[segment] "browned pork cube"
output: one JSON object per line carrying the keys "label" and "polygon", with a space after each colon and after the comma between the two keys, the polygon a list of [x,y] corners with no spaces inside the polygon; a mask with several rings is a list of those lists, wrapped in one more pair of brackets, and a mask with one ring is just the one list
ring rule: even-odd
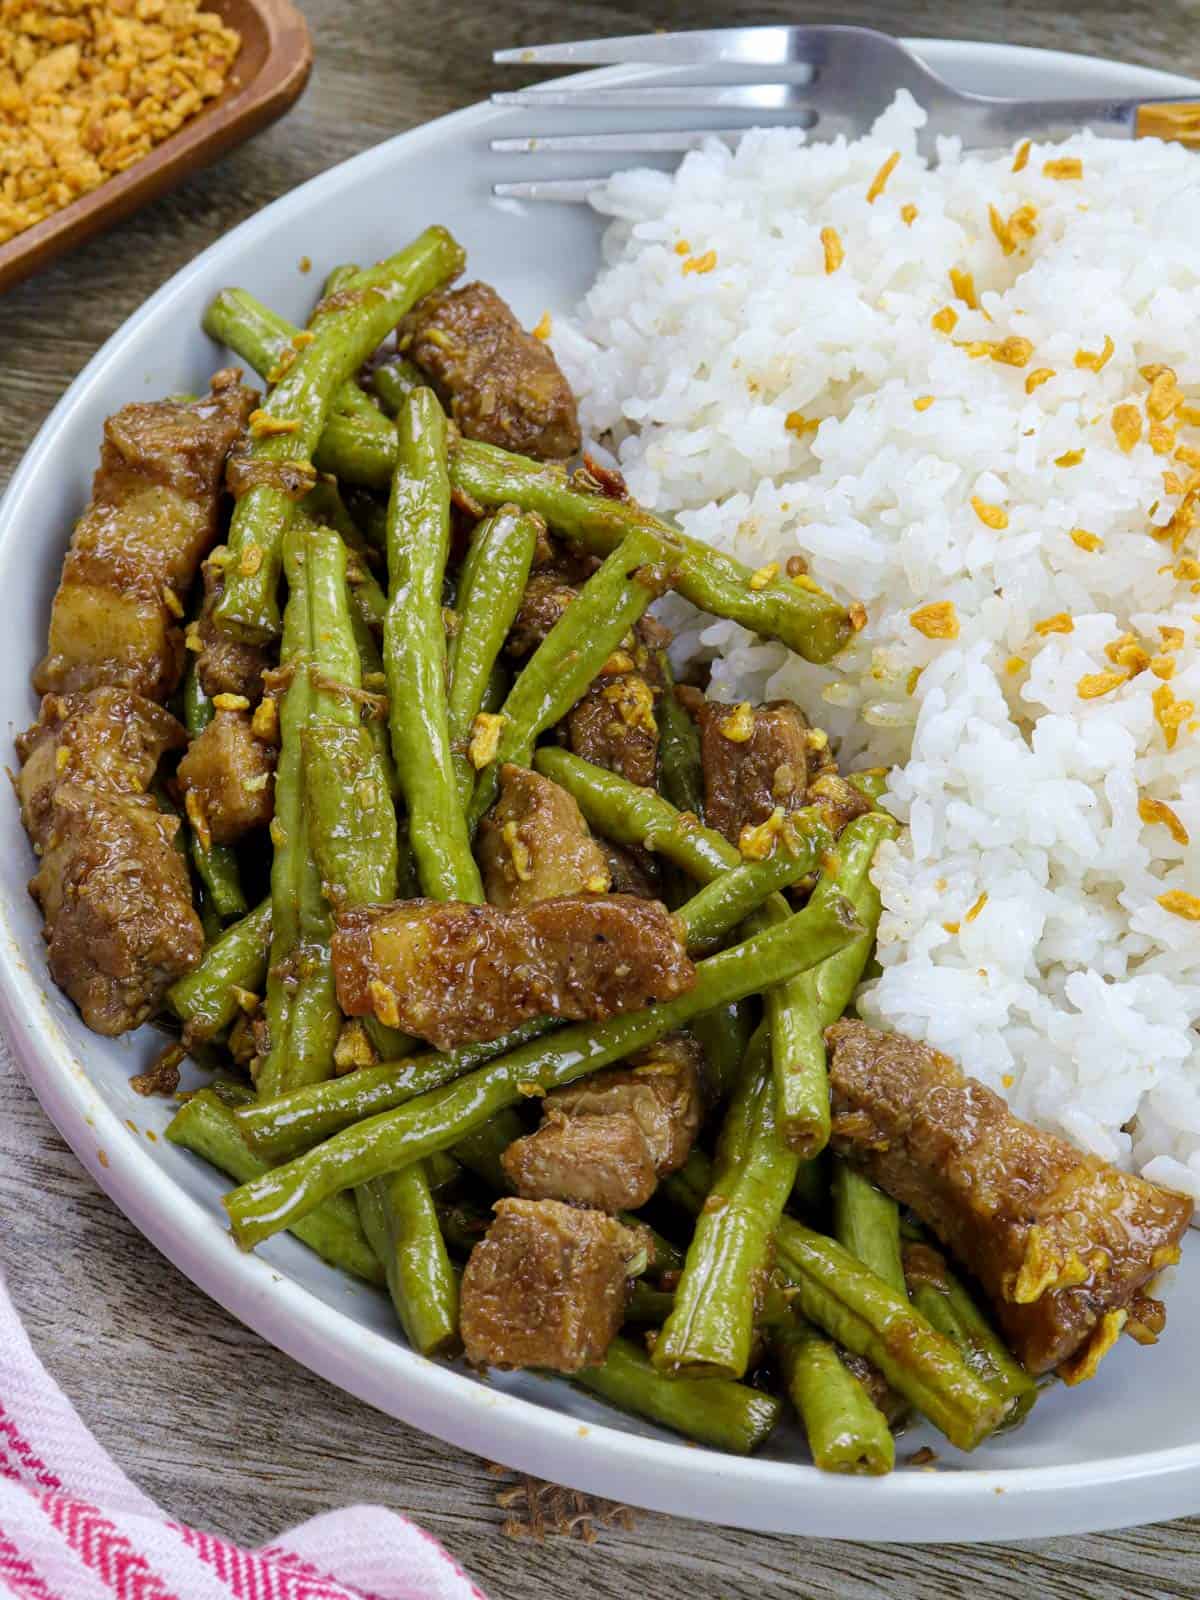
{"label": "browned pork cube", "polygon": [[526,768],[506,763],[500,770],[500,795],[494,808],[480,823],[476,848],[488,902],[503,909],[519,909],[546,899],[575,894],[608,892],[611,880],[604,852],[591,835],[574,798],[554,782]]}
{"label": "browned pork cube", "polygon": [[495,1203],[496,1217],[484,1239],[473,1249],[462,1278],[460,1328],[467,1359],[477,1365],[510,1368],[536,1367],[569,1373],[601,1363],[624,1318],[630,1274],[644,1255],[644,1241],[632,1230],[603,1214],[548,1201],[505,1198]]}
{"label": "browned pork cube", "polygon": [[631,1114],[644,1135],[657,1173],[660,1178],[679,1169],[686,1161],[699,1129],[702,1111],[701,1078],[703,1050],[689,1035],[677,1032],[631,1057],[625,1066],[603,1070],[553,1092],[546,1097],[546,1108],[576,1119],[620,1113]]}
{"label": "browned pork cube", "polygon": [[161,812],[150,797],[115,794],[92,787],[62,783],[53,795],[39,870],[29,885],[44,913],[49,965],[54,979],[78,1006],[86,1024],[100,1034],[115,1035],[138,1026],[159,1008],[167,986],[198,963],[203,949],[203,932],[193,907],[187,866],[174,841],[179,819]]}
{"label": "browned pork cube", "polygon": [[631,1060],[628,1066],[600,1072],[546,1096],[544,1124],[533,1135],[513,1142],[501,1158],[504,1169],[520,1194],[531,1198],[553,1198],[613,1211],[640,1208],[654,1193],[658,1180],[685,1163],[699,1128],[702,1108],[699,1069],[703,1052],[687,1035],[673,1035]]}
{"label": "browned pork cube", "polygon": [[834,1146],[892,1196],[912,1209],[979,1281],[1015,1354],[1034,1375],[1062,1366],[1069,1380],[1089,1376],[1132,1312],[1138,1328],[1152,1327],[1158,1312],[1145,1308],[1140,1291],[1162,1268],[1176,1260],[1193,1208],[1191,1200],[1113,1168],[1016,1118],[997,1094],[962,1073],[949,1057],[901,1035],[878,1032],[856,1021],[841,1021],[828,1030]]}
{"label": "browned pork cube", "polygon": [[549,1109],[537,1132],[511,1143],[500,1158],[503,1169],[517,1194],[530,1199],[552,1199],[609,1212],[638,1209],[652,1197],[658,1185],[658,1174],[649,1143],[636,1117],[627,1111],[576,1117]]}
{"label": "browned pork cube", "polygon": [[642,787],[654,786],[657,776],[659,730],[655,712],[655,693],[648,678],[642,671],[632,670],[600,677],[568,714],[567,725],[572,752]]}
{"label": "browned pork cube", "polygon": [[228,552],[223,546],[212,551],[202,568],[204,597],[199,618],[189,629],[189,648],[195,649],[199,679],[205,694],[211,698],[221,693],[243,695],[254,705],[260,699],[263,687],[263,674],[270,663],[270,655],[264,648],[239,641],[217,626],[214,613],[224,591],[224,565]]}
{"label": "browned pork cube", "polygon": [[183,665],[182,603],[216,534],[226,456],[244,426],[257,395],[239,384],[235,372],[214,377],[212,394],[195,402],[160,401],[128,404],[106,421],[101,456],[88,509],[75,529],[52,610],[48,650],[33,679],[39,692],[86,690],[101,685],[121,686],[161,701],[178,685]]}
{"label": "browned pork cube", "polygon": [[656,857],[642,846],[621,846],[600,838],[600,843],[611,878],[613,892],[651,900],[660,899],[662,891],[662,874]]}
{"label": "browned pork cube", "polygon": [[581,440],[575,398],[548,345],[523,329],[507,305],[490,285],[474,282],[456,290],[426,296],[400,324],[399,345],[448,396],[451,414],[466,437],[546,460],[571,458],[580,448]]}
{"label": "browned pork cube", "polygon": [[827,748],[794,703],[780,700],[756,707],[705,701],[698,706],[707,823],[738,846],[744,829],[757,827],[766,822],[778,807],[788,814],[805,804],[811,761]]}
{"label": "browned pork cube", "polygon": [[687,955],[680,926],[659,903],[612,895],[548,900],[519,911],[504,911],[492,906],[418,900],[344,910],[337,917],[332,951],[339,1003],[348,1016],[369,1014],[447,1051],[467,1042],[495,1039],[535,1015],[598,1020],[674,998],[693,987],[696,972]]}
{"label": "browned pork cube", "polygon": [[23,767],[17,781],[23,820],[41,863],[30,887],[43,912],[51,972],[94,1030],[113,1035],[138,1025],[159,1007],[166,985],[198,963],[203,945],[202,929],[193,908],[187,867],[174,842],[178,820],[161,812],[148,794],[161,754],[185,743],[184,729],[162,707],[126,689],[102,688],[85,693],[44,697],[38,722],[16,741]]}
{"label": "browned pork cube", "polygon": [[253,829],[270,823],[274,808],[275,747],[254,735],[249,714],[244,711],[218,709],[208,727],[194,738],[176,773],[185,802],[185,809],[202,843],[233,844]]}
{"label": "browned pork cube", "polygon": [[[585,576],[572,571],[568,574],[562,563],[556,562],[532,572],[528,580],[517,615],[510,630],[505,646],[507,653],[518,659],[526,657],[536,649],[562,617],[578,594],[578,584],[585,580]],[[578,577],[578,583],[569,580]]]}
{"label": "browned pork cube", "polygon": [[115,793],[137,795],[148,792],[163,753],[184,746],[187,737],[180,723],[162,707],[124,689],[102,688],[83,694],[44,697],[37,722],[15,741],[22,765],[17,784],[23,822],[38,853],[46,841],[55,790],[64,782],[77,786],[98,785]]}

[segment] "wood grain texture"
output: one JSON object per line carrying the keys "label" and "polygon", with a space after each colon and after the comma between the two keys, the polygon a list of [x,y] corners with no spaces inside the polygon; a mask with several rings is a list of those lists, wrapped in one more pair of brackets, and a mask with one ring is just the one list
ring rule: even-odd
{"label": "wood grain texture", "polygon": [[[0,1049],[0,1259],[35,1346],[97,1435],[132,1476],[175,1515],[251,1544],[330,1506],[360,1499],[407,1511],[447,1544],[496,1600],[613,1600],[652,1592],[663,1600],[759,1600],[764,1593],[814,1600],[1121,1600],[1200,1596],[1200,1520],[1089,1538],[970,1548],[858,1546],[749,1534],[648,1515],[590,1548],[558,1539],[541,1548],[501,1538],[494,1479],[483,1464],[350,1400],[271,1349],[203,1296],[151,1248],[90,1181],[46,1121],[5,1048]],[[5,422],[0,434],[0,486],[5,482],[53,402],[102,341],[162,282],[230,227],[299,182],[392,133],[478,99],[512,78],[489,65],[492,48],[552,38],[740,21],[855,20],[905,33],[987,38],[1110,55],[1178,70],[1200,71],[1196,0],[1090,0],[1085,11],[1040,0],[801,7],[776,0],[717,0],[713,3],[514,0],[502,11],[475,0],[307,0],[317,62],[307,95],[282,123],[77,253],[0,299],[0,376]]]}

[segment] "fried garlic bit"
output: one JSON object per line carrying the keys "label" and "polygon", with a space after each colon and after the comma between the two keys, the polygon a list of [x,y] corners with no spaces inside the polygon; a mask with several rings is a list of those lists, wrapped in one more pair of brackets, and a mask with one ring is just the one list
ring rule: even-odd
{"label": "fried garlic bit", "polygon": [[1043,165],[1042,172],[1045,177],[1062,181],[1077,181],[1083,178],[1083,161],[1077,157],[1065,157],[1046,161]]}
{"label": "fried garlic bit", "polygon": [[782,807],[777,806],[765,821],[757,825],[746,824],[741,829],[738,842],[739,853],[746,861],[760,861],[768,859],[774,852],[776,842],[786,831],[786,815]]}
{"label": "fried garlic bit", "polygon": [[1118,444],[1122,451],[1129,454],[1142,437],[1143,421],[1141,413],[1137,406],[1131,403],[1122,403],[1115,407],[1111,416],[1111,425]]}
{"label": "fried garlic bit", "polygon": [[845,259],[845,252],[840,237],[833,227],[823,227],[820,232],[820,238],[824,254],[824,269],[826,274],[830,275],[837,271]]}
{"label": "fried garlic bit", "polygon": [[474,719],[468,751],[468,757],[473,767],[478,771],[486,767],[495,759],[503,726],[506,719],[502,713],[479,712]]}
{"label": "fried garlic bit", "polygon": [[1200,922],[1200,898],[1183,890],[1174,889],[1157,896],[1157,902],[1165,911],[1191,922]]}
{"label": "fried garlic bit", "polygon": [[1008,514],[1002,506],[986,502],[977,496],[971,496],[971,507],[979,519],[984,525],[995,531],[1002,531],[1008,528],[1009,522]]}
{"label": "fried garlic bit", "polygon": [[1104,1313],[1093,1333],[1081,1350],[1058,1368],[1058,1374],[1066,1386],[1074,1386],[1094,1377],[1102,1359],[1114,1346],[1124,1327],[1129,1315],[1127,1308]]}
{"label": "fried garlic bit", "polygon": [[719,730],[722,736],[731,742],[738,743],[747,743],[753,736],[755,725],[754,713],[749,702],[742,702],[733,708],[729,714],[719,723]]}
{"label": "fried garlic bit", "polygon": [[1166,827],[1172,839],[1181,846],[1187,846],[1190,841],[1188,832],[1175,811],[1164,802],[1148,795],[1141,795],[1138,802],[1138,814],[1141,821],[1147,825],[1161,824]]}
{"label": "fried garlic bit", "polygon": [[913,611],[909,616],[910,625],[925,637],[931,639],[954,639],[959,636],[960,626],[955,606],[951,600],[927,603]]}

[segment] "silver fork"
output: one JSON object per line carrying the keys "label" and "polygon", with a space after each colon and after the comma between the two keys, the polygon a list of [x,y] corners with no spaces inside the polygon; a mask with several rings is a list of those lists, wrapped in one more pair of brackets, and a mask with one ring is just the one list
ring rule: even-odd
{"label": "silver fork", "polygon": [[[956,90],[893,37],[868,28],[830,25],[729,28],[575,41],[499,51],[492,58],[499,64],[595,66],[636,63],[656,68],[683,69],[685,78],[697,69],[716,68],[743,81],[561,84],[493,94],[492,104],[574,112],[712,112],[744,119],[740,127],[664,128],[636,131],[552,132],[491,140],[492,150],[511,153],[682,154],[714,136],[735,144],[754,122],[814,129],[821,140],[861,135],[903,87],[930,113],[921,137],[922,153],[931,154],[937,135],[958,135],[969,148],[1002,147],[1018,138],[1059,139],[1085,128],[1108,137],[1159,136],[1200,149],[1200,102],[1171,99],[1003,99]],[[549,178],[494,184],[494,194],[516,198],[582,201],[608,178],[602,174],[575,178]],[[755,69],[775,70],[775,80],[756,81]]]}

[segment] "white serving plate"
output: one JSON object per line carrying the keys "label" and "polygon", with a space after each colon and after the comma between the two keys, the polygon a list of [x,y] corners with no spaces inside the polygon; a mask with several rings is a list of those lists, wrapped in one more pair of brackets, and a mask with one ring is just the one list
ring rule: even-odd
{"label": "white serving plate", "polygon": [[[1023,1429],[964,1457],[923,1431],[900,1441],[900,1458],[927,1441],[939,1452],[936,1470],[900,1470],[882,1480],[828,1477],[810,1468],[796,1434],[783,1428],[762,1456],[746,1461],[697,1448],[586,1399],[564,1383],[526,1374],[486,1381],[416,1356],[402,1343],[385,1298],[342,1277],[285,1235],[251,1256],[238,1251],[225,1228],[218,1199],[225,1185],[203,1162],[161,1140],[171,1104],[138,1098],[126,1082],[156,1047],[151,1030],[114,1042],[89,1033],[47,978],[38,916],[26,890],[32,859],[8,788],[0,814],[0,1008],[41,1105],[98,1183],[162,1253],[216,1300],[291,1357],[380,1409],[462,1447],[551,1480],[648,1508],[761,1530],[886,1541],[1018,1539],[1122,1526],[1200,1511],[1200,1386],[1191,1352],[1200,1315],[1200,1251],[1189,1250],[1170,1297],[1170,1328],[1153,1352],[1123,1342],[1084,1391],[1048,1393]],[[0,723],[15,733],[37,713],[27,677],[44,644],[49,605],[72,524],[86,503],[103,420],[125,401],[200,388],[219,356],[200,328],[201,312],[217,288],[239,283],[300,322],[324,273],[338,261],[379,258],[433,220],[447,224],[468,249],[470,272],[494,281],[526,319],[573,304],[598,265],[599,222],[586,208],[496,202],[489,187],[519,165],[486,149],[492,135],[537,131],[528,113],[476,106],[400,136],[315,179],[239,226],[166,284],[101,348],[49,416],[0,504],[0,588],[7,620],[0,646]],[[963,88],[1004,95],[1197,95],[1197,83],[1146,69],[1015,47],[917,40],[928,63]],[[545,157],[541,174],[580,171],[578,159]],[[570,116],[569,127],[596,126],[594,114]],[[297,266],[306,254],[315,264],[307,278]]]}

